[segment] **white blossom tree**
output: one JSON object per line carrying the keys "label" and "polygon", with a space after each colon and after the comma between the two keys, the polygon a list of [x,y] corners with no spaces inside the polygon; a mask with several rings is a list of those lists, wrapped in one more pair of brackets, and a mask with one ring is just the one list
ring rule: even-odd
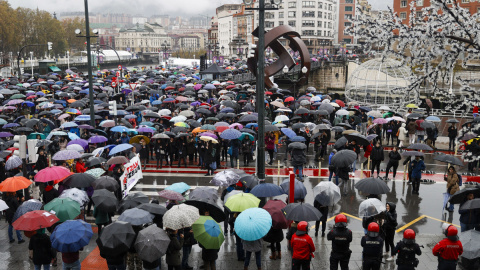
{"label": "white blossom tree", "polygon": [[357,15],[353,22],[353,26],[346,30],[351,34],[355,34],[357,39],[365,41],[365,48],[368,52],[373,48],[381,48],[383,57],[392,57],[411,67],[410,84],[407,91],[417,91],[423,82],[428,81],[433,89],[433,97],[445,103],[447,110],[457,109],[463,106],[468,110],[475,105],[480,105],[480,92],[471,85],[480,83],[480,80],[465,80],[459,77],[455,78],[461,84],[460,92],[462,96],[455,95],[452,89],[443,89],[439,87],[439,82],[445,81],[449,85],[456,63],[466,67],[467,61],[478,58],[480,50],[480,23],[478,13],[470,14],[469,10],[461,7],[457,4],[462,0],[431,0],[431,6],[423,8],[417,15],[416,1],[412,1],[410,5],[410,14],[407,24],[403,24],[398,15],[391,9],[387,12],[379,13],[378,18],[358,8]]}

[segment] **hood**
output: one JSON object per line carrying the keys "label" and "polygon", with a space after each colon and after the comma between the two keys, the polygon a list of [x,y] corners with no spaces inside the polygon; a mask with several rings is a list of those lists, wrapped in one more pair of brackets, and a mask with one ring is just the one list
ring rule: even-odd
{"label": "hood", "polygon": [[407,126],[405,125],[407,124],[403,123],[400,125],[404,128]]}
{"label": "hood", "polygon": [[393,212],[391,213],[395,212],[396,208],[396,204],[391,202],[387,202],[386,205],[387,203],[390,207],[390,211],[388,212]]}

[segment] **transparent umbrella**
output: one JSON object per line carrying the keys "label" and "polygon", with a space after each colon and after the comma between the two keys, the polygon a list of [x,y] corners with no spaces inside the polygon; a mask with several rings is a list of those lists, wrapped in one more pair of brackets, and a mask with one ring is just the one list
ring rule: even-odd
{"label": "transparent umbrella", "polygon": [[361,217],[365,217],[374,216],[383,212],[386,211],[385,204],[383,203],[379,200],[375,198],[371,198],[364,201],[359,205],[359,216]]}

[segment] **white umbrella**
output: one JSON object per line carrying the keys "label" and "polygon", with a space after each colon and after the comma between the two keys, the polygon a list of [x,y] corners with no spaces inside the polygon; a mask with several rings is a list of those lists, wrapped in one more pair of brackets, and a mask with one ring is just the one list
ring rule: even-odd
{"label": "white umbrella", "polygon": [[181,111],[179,114],[180,116],[191,117],[195,115],[196,114],[192,111],[188,110],[183,110],[185,111]]}
{"label": "white umbrella", "polygon": [[[348,111],[344,109],[341,109],[337,111],[336,114],[340,116],[342,116],[349,115],[349,111]],[[331,104],[333,104],[332,102]]]}
{"label": "white umbrella", "polygon": [[184,122],[188,119],[185,116],[181,115],[177,116],[176,116],[170,119],[170,122],[176,123],[179,122]]}
{"label": "white umbrella", "polygon": [[285,115],[280,115],[276,116],[276,117],[274,121],[277,122],[282,122],[289,121],[289,117]]}
{"label": "white umbrella", "polygon": [[189,227],[200,217],[198,208],[189,205],[183,204],[174,206],[165,213],[163,217],[163,223],[164,227],[169,228],[175,230],[184,228]]}
{"label": "white umbrella", "polygon": [[365,217],[374,216],[381,213],[382,212],[386,211],[385,204],[383,203],[378,199],[374,198],[370,198],[360,203],[359,208],[359,216],[361,217]]}
{"label": "white umbrella", "polygon": [[168,109],[163,109],[161,110],[157,113],[161,116],[164,116],[172,114],[170,113],[172,112]]}
{"label": "white umbrella", "polygon": [[85,152],[84,151],[84,148],[81,146],[77,144],[73,144],[69,145],[65,148],[68,150],[72,150],[77,151],[81,153]]}
{"label": "white umbrella", "polygon": [[5,203],[6,202],[0,199],[0,211],[3,211],[9,208],[7,204]]}
{"label": "white umbrella", "polygon": [[318,185],[314,187],[313,191],[315,200],[316,200],[323,205],[326,206],[326,205],[331,206],[335,205],[341,198],[341,192],[339,187],[332,182],[328,181],[323,181],[318,184]]}

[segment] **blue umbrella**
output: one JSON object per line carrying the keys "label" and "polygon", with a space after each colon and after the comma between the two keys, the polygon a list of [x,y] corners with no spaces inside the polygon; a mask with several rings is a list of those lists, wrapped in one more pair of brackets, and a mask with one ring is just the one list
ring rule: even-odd
{"label": "blue umbrella", "polygon": [[111,127],[110,131],[115,132],[128,132],[128,128],[127,128],[124,126],[116,126],[112,128]]}
{"label": "blue umbrella", "polygon": [[302,136],[296,136],[292,138],[290,138],[291,142],[304,142],[307,140]]}
{"label": "blue umbrella", "polygon": [[67,134],[70,140],[74,140],[81,139],[79,136],[74,133],[69,132],[68,134]]}
{"label": "blue umbrella", "polygon": [[296,136],[297,136],[295,132],[289,128],[281,128],[282,133],[283,133],[288,137],[291,139],[295,137]]}
{"label": "blue umbrella", "polygon": [[235,129],[227,129],[221,133],[220,136],[223,139],[229,140],[238,139],[242,134],[241,132]]}
{"label": "blue umbrella", "polygon": [[153,105],[159,105],[163,103],[159,100],[156,100],[151,103]]}
{"label": "blue umbrella", "polygon": [[2,127],[5,128],[12,128],[20,126],[18,123],[9,123],[7,124],[6,124]]}
{"label": "blue umbrella", "polygon": [[223,108],[223,109],[219,111],[222,113],[227,113],[234,112],[234,109],[229,107],[225,107],[227,108]]}
{"label": "blue umbrella", "polygon": [[433,122],[441,122],[441,119],[439,117],[435,116],[428,116],[425,120]]}
{"label": "blue umbrella", "polygon": [[250,134],[245,132],[242,132],[242,135],[238,138],[240,141],[244,140],[245,137],[247,137],[252,141],[254,141],[255,140],[253,135]]}
{"label": "blue umbrella", "polygon": [[[307,191],[305,187],[302,182],[296,179],[295,181],[294,188],[294,199],[303,199],[306,197]],[[280,186],[284,191],[287,194],[289,194],[290,183],[290,179],[286,178],[280,185]]]}
{"label": "blue umbrella", "polygon": [[245,127],[247,128],[258,127],[258,124],[256,123],[248,123]]}
{"label": "blue umbrella", "polygon": [[165,188],[165,190],[171,190],[179,193],[183,193],[191,188],[190,187],[190,186],[183,182],[178,182],[180,183],[175,183]]}
{"label": "blue umbrella", "polygon": [[43,205],[40,201],[33,199],[31,199],[21,204],[17,209],[14,214],[12,222],[16,221],[17,219],[26,213],[32,211],[41,209]]}
{"label": "blue umbrella", "polygon": [[32,107],[36,105],[34,103],[29,101],[26,101],[21,104],[23,105],[27,105],[25,106]]}
{"label": "blue umbrella", "polygon": [[207,84],[202,88],[206,90],[212,90],[217,88],[212,84]]}
{"label": "blue umbrella", "polygon": [[78,121],[88,121],[90,120],[90,116],[88,115],[82,115],[78,116],[73,120]]}
{"label": "blue umbrella", "polygon": [[109,155],[110,156],[121,152],[129,149],[133,147],[131,144],[120,144],[116,146],[110,150]]}
{"label": "blue umbrella", "polygon": [[64,128],[69,128],[78,127],[78,125],[76,123],[72,122],[66,122],[64,123],[59,127]]}
{"label": "blue umbrella", "polygon": [[87,223],[82,220],[67,220],[61,224],[56,227],[54,231],[50,237],[52,243],[52,247],[61,252],[76,252],[88,244],[93,235],[91,225]]}
{"label": "blue umbrella", "polygon": [[7,161],[5,165],[5,169],[7,170],[11,170],[20,166],[21,164],[22,166],[22,159],[21,161],[20,157],[13,155]]}
{"label": "blue umbrella", "polygon": [[248,241],[254,241],[263,238],[270,230],[272,226],[272,219],[270,214],[265,210],[261,208],[249,208],[240,213],[237,218],[234,225],[236,234],[242,239]]}
{"label": "blue umbrella", "polygon": [[281,187],[271,183],[265,183],[257,185],[249,192],[252,194],[256,196],[257,197],[270,197],[277,196],[285,194],[284,190]]}

